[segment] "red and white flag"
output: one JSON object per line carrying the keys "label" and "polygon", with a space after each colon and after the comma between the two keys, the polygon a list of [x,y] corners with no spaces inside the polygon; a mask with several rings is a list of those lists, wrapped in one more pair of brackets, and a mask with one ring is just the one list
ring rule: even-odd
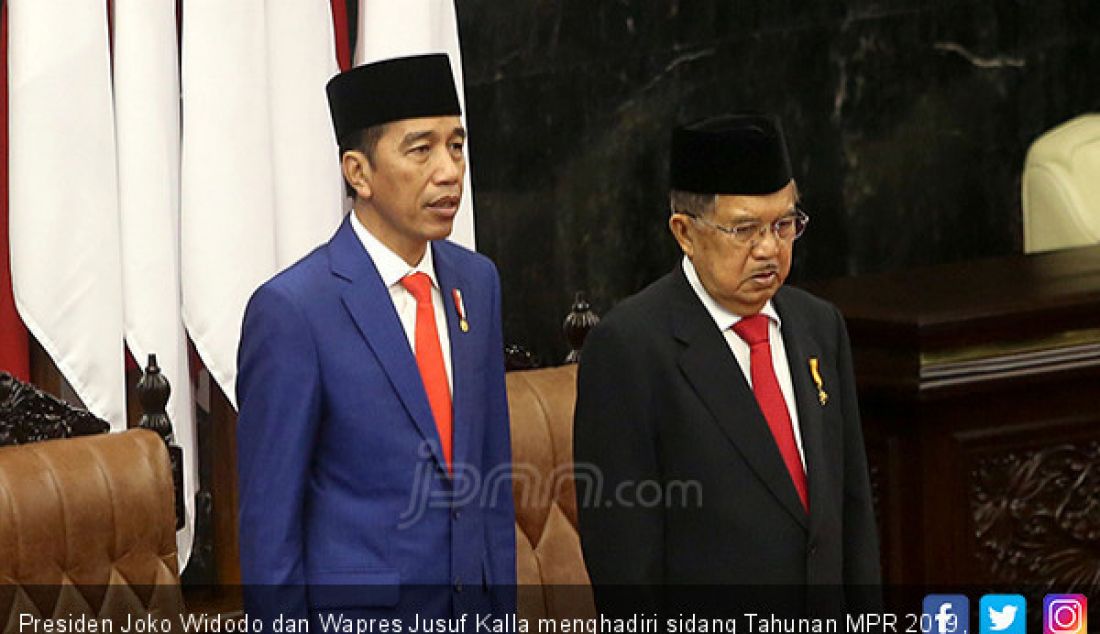
{"label": "red and white flag", "polygon": [[316,0],[244,1],[188,0],[183,5],[182,63],[183,123],[181,219],[183,317],[187,328],[206,366],[231,401],[235,403],[236,355],[245,305],[252,293],[261,283],[331,237],[342,216],[342,187],[335,139],[329,119],[324,83],[338,70],[331,4]]}
{"label": "red and white flag", "polygon": [[268,98],[267,46],[265,4],[264,0],[187,0],[183,1],[181,58],[183,121],[181,177],[181,253],[182,317],[207,369],[233,403],[236,351],[244,309],[251,292],[277,269],[276,247],[273,229],[274,189],[272,166],[271,109]]}
{"label": "red and white flag", "polygon": [[272,170],[274,185],[274,231],[277,268],[289,266],[332,236],[343,217],[344,191],[337,145],[330,117],[325,90],[326,82],[339,71],[330,3],[305,0],[281,0],[267,4],[267,62],[271,111]]}
{"label": "red and white flag", "polygon": [[119,191],[124,325],[127,344],[143,368],[150,353],[155,353],[162,372],[172,385],[167,411],[173,426],[175,443],[183,450],[183,484],[186,513],[185,527],[176,534],[181,565],[187,563],[191,548],[194,523],[194,496],[197,489],[197,447],[194,422],[194,406],[187,354],[187,339],[181,316],[179,223],[180,118],[176,4],[173,0],[153,2],[146,0],[113,0],[113,69]]}
{"label": "red and white flag", "polygon": [[26,326],[48,352],[89,410],[118,429],[125,429],[122,298],[115,137],[106,2],[44,2],[40,0],[10,0],[9,5],[9,210],[11,262],[15,302]]}

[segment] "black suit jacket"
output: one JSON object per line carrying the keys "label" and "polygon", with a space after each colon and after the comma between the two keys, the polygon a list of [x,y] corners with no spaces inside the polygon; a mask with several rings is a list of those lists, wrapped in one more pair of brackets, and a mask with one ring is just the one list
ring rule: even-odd
{"label": "black suit jacket", "polygon": [[[778,584],[794,587],[817,584],[839,587],[880,583],[879,556],[865,452],[857,404],[848,338],[842,317],[835,307],[796,288],[782,288],[773,300],[778,313],[795,393],[807,471],[810,512],[804,511],[764,417],[724,337],[679,268],[616,307],[587,338],[580,363],[575,421],[575,455],[581,541],[593,584]],[[822,406],[808,363],[816,356],[828,401]]]}

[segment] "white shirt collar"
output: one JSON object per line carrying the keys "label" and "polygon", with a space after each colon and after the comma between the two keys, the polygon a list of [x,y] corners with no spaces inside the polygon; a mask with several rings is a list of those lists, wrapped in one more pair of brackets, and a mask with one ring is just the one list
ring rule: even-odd
{"label": "white shirt collar", "polygon": [[353,229],[363,246],[373,261],[385,286],[390,288],[399,283],[402,278],[415,272],[422,272],[428,275],[434,287],[438,290],[439,286],[435,273],[433,261],[431,244],[429,243],[421,260],[415,267],[411,267],[402,258],[376,238],[359,220],[353,209],[350,213],[350,221]]}
{"label": "white shirt collar", "polygon": [[[743,318],[725,308],[712,298],[703,286],[691,260],[685,256],[682,261],[682,267],[688,282],[715,322],[721,332],[731,328]],[[768,300],[760,312],[781,328],[781,321],[772,301]]]}

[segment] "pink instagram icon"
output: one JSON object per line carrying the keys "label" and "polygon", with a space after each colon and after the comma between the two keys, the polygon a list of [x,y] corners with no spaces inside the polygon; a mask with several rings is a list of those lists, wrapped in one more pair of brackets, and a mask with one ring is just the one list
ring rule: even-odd
{"label": "pink instagram icon", "polygon": [[1084,595],[1076,594],[1049,594],[1044,597],[1043,608],[1044,634],[1085,634],[1087,630],[1087,600]]}

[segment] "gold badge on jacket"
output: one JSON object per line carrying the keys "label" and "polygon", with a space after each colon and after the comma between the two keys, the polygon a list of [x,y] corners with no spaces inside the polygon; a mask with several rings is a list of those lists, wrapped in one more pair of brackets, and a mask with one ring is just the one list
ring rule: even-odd
{"label": "gold badge on jacket", "polygon": [[817,357],[809,357],[809,370],[818,392],[818,397],[819,401],[822,406],[826,405],[829,397],[827,393],[824,389],[824,384],[819,369],[819,361]]}
{"label": "gold badge on jacket", "polygon": [[452,294],[456,311],[459,318],[459,325],[462,332],[468,332],[470,327],[466,319],[466,313],[461,292],[458,288],[454,288]]}

